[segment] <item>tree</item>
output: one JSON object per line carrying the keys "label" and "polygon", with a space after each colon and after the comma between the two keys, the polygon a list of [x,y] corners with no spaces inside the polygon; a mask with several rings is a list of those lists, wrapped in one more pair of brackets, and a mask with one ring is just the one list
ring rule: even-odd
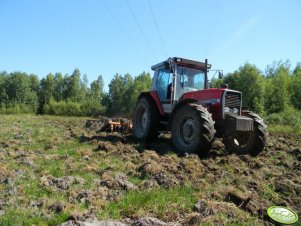
{"label": "tree", "polygon": [[280,61],[275,68],[271,69],[272,73],[267,75],[268,78],[266,82],[266,87],[265,106],[268,113],[277,113],[285,111],[289,106],[290,104],[290,96],[289,89],[291,76],[290,75],[290,69],[287,62],[283,63]]}
{"label": "tree", "polygon": [[103,94],[104,92],[104,81],[102,75],[99,75],[97,80],[98,82],[100,94]]}
{"label": "tree", "polygon": [[132,113],[133,110],[136,104],[139,94],[144,91],[149,91],[151,88],[152,81],[151,76],[149,73],[144,72],[136,77],[135,78],[133,84],[131,87],[130,86],[126,95],[128,98],[127,104],[128,103],[127,109],[128,113]]}
{"label": "tree", "polygon": [[88,93],[88,82],[89,84],[88,78],[86,74],[85,75],[84,73],[83,78],[81,82],[81,88],[85,95],[86,94]]}
{"label": "tree", "polygon": [[48,103],[50,99],[54,97],[55,89],[55,82],[53,74],[49,73],[46,77],[41,80],[40,87],[40,91],[39,95],[40,99],[40,104],[44,105],[44,104]]}
{"label": "tree", "polygon": [[92,96],[96,98],[100,101],[104,94],[103,92],[103,88],[104,84],[102,76],[100,75],[97,80],[95,80],[91,83],[90,88],[91,86],[91,91],[90,91]]}
{"label": "tree", "polygon": [[8,81],[8,76],[6,72],[1,72],[0,75],[0,104],[1,106],[5,106],[8,102],[9,98],[8,97],[6,89],[7,89]]}
{"label": "tree", "polygon": [[290,91],[291,91],[291,102],[292,104],[295,108],[300,110],[301,108],[301,63],[298,63],[296,67],[293,72],[293,74]]}
{"label": "tree", "polygon": [[128,105],[129,97],[125,95],[129,94],[127,93],[128,89],[132,86],[133,80],[134,79],[130,76],[132,75],[127,74],[124,76],[117,74],[116,73],[114,77],[111,81],[109,85],[109,97],[107,101],[108,101],[108,109],[107,113],[113,115],[123,115],[128,113]]}
{"label": "tree", "polygon": [[81,75],[79,69],[76,68],[70,77],[66,76],[65,79],[66,79],[65,83],[66,87],[65,92],[65,98],[70,100],[79,102],[83,100],[84,98],[84,93],[81,84],[81,78],[80,80]]}
{"label": "tree", "polygon": [[33,92],[38,93],[39,89],[40,82],[38,76],[34,74],[30,74],[29,76],[30,82],[30,87]]}
{"label": "tree", "polygon": [[220,88],[221,84],[225,83],[224,82],[224,79],[212,79],[210,87],[213,88]]}
{"label": "tree", "polygon": [[238,69],[239,70],[229,74],[224,78],[225,83],[227,83],[231,89],[237,90],[242,92],[243,105],[249,106],[253,111],[260,113],[264,111],[264,94],[265,90],[264,83],[264,78],[262,74],[258,68],[254,65],[248,64],[250,63],[246,63]]}
{"label": "tree", "polygon": [[18,107],[20,111],[24,111],[29,112],[27,111],[35,112],[37,108],[38,104],[37,98],[37,94],[32,90],[30,77],[25,73],[18,72],[14,72],[9,74],[5,88],[8,101],[5,106],[14,106]]}
{"label": "tree", "polygon": [[65,85],[64,79],[63,75],[59,72],[55,74],[54,79],[54,98],[56,101],[60,101],[64,99]]}

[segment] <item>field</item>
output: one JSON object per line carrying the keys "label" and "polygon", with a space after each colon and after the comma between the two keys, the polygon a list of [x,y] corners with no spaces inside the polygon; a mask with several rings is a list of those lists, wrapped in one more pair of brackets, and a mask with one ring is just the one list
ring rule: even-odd
{"label": "field", "polygon": [[170,224],[230,224],[257,225],[270,224],[265,212],[269,206],[275,205],[288,206],[301,215],[301,139],[299,134],[279,132],[279,128],[269,133],[267,149],[256,157],[226,153],[221,140],[216,140],[210,153],[202,159],[195,155],[182,157],[173,152],[170,135],[162,135],[156,143],[141,143],[134,140],[131,135],[124,135],[117,133],[97,133],[83,129],[86,118],[21,115],[0,115],[0,136],[0,225],[56,225],[71,219],[84,221],[93,219],[104,220],[115,220],[129,224],[142,217],[153,217]]}

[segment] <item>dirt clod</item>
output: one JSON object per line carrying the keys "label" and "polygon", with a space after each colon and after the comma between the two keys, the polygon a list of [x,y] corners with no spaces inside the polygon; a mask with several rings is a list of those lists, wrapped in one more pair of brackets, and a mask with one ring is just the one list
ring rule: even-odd
{"label": "dirt clod", "polygon": [[116,189],[120,188],[124,190],[134,190],[138,189],[138,187],[130,182],[129,183],[128,178],[125,174],[121,173],[118,173],[115,175],[112,173],[105,172],[102,176],[103,180],[100,180],[99,183],[102,186],[104,186],[110,189]]}
{"label": "dirt clod", "polygon": [[193,210],[199,213],[204,217],[206,217],[214,214],[214,210],[209,207],[208,206],[208,205],[205,200],[199,200],[194,206]]}
{"label": "dirt clod", "polygon": [[160,186],[167,188],[169,188],[179,183],[175,180],[171,178],[164,173],[163,172],[158,174],[154,176],[154,178]]}
{"label": "dirt clod", "polygon": [[55,213],[59,213],[62,212],[65,207],[65,205],[61,203],[55,203],[53,204],[49,206],[48,205],[48,210]]}
{"label": "dirt clod", "polygon": [[126,225],[120,222],[114,221],[84,221],[74,220],[70,220],[68,221],[63,223],[58,226],[126,226]]}
{"label": "dirt clod", "polygon": [[156,218],[152,217],[144,217],[146,218],[141,218],[137,220],[132,223],[132,226],[164,226],[168,225],[164,222]]}

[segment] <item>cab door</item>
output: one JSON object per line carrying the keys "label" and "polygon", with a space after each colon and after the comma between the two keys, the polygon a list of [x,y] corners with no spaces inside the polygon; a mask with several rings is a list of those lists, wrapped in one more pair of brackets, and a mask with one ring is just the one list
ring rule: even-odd
{"label": "cab door", "polygon": [[159,96],[160,100],[162,104],[163,110],[166,113],[171,113],[172,111],[172,103],[171,99],[172,93],[172,75],[173,75],[170,71],[163,68],[157,70],[157,77],[155,85],[156,86],[156,90]]}

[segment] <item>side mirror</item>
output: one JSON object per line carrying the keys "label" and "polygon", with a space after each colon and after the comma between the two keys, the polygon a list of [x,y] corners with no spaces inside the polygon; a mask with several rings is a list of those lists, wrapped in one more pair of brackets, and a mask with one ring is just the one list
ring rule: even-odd
{"label": "side mirror", "polygon": [[219,79],[222,79],[223,77],[223,72],[222,71],[218,71],[218,75]]}

